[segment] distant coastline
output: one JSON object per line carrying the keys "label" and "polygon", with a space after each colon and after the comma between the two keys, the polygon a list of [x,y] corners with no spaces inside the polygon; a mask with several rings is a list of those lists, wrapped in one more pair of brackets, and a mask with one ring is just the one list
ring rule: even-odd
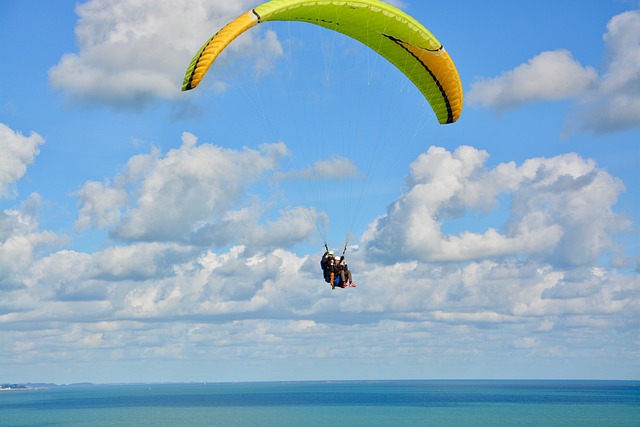
{"label": "distant coastline", "polygon": [[101,383],[87,382],[65,383],[30,383],[0,383],[0,391],[44,390],[75,387],[125,386],[194,385],[304,385],[320,384],[325,385],[356,384],[370,384],[387,385],[396,383],[435,384],[443,383],[462,384],[482,384],[489,385],[502,384],[506,385],[518,383],[531,385],[557,385],[614,384],[632,384],[636,387],[640,387],[640,379],[508,379],[372,379],[366,380],[362,379],[332,380],[283,380],[209,381],[150,381],[142,382],[138,381],[128,382]]}
{"label": "distant coastline", "polygon": [[0,384],[0,391],[20,391],[41,390],[45,390],[49,388],[46,386],[37,385],[13,384]]}

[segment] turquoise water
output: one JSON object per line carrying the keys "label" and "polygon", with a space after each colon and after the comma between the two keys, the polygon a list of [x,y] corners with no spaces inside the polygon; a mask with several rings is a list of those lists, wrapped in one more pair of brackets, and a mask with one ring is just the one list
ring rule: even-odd
{"label": "turquoise water", "polygon": [[295,426],[571,426],[640,426],[640,381],[343,381],[339,382],[277,382],[243,383],[114,385],[64,386],[38,390],[0,392],[0,426]]}

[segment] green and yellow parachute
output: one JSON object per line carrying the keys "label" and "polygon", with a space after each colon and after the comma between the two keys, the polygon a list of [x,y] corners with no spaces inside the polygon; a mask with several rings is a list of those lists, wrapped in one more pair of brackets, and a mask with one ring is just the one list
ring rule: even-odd
{"label": "green and yellow parachute", "polygon": [[232,21],[210,38],[195,55],[187,70],[182,87],[183,91],[195,88],[218,56],[236,37],[261,22],[268,21],[299,21],[318,25],[344,34],[358,40],[384,57],[408,77],[423,94],[432,107],[440,123],[454,123],[462,112],[463,94],[461,82],[454,63],[439,41],[421,24],[411,16],[388,4],[378,0],[354,0],[348,1],[326,0],[272,0],[256,7]]}

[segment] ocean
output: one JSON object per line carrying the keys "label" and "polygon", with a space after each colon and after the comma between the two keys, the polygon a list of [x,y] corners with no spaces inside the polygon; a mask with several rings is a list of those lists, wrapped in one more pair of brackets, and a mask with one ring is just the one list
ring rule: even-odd
{"label": "ocean", "polygon": [[0,392],[0,426],[111,426],[365,426],[369,427],[406,426],[581,426],[640,426],[640,381],[563,381],[413,380],[409,381],[331,381],[285,382],[158,384],[90,385],[55,386],[44,389]]}

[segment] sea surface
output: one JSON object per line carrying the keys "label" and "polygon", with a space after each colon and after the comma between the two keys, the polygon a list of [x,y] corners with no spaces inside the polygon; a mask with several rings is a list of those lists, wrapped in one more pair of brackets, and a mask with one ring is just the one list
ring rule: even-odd
{"label": "sea surface", "polygon": [[40,390],[0,391],[0,426],[281,426],[443,426],[582,426],[640,426],[640,381],[516,381],[417,380],[413,381],[345,381],[161,384],[93,385],[55,386]]}

